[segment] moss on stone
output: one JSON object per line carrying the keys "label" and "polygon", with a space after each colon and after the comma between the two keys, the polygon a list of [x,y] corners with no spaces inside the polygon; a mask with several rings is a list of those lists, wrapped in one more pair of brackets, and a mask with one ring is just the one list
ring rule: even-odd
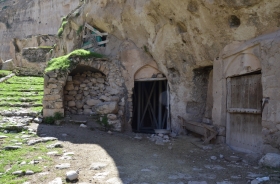
{"label": "moss on stone", "polygon": [[60,28],[59,29],[57,35],[60,37],[62,34],[66,25],[68,22],[68,20],[67,22],[64,18]]}
{"label": "moss on stone", "polygon": [[50,71],[57,70],[57,69],[61,71],[67,71],[70,67],[74,66],[75,63],[69,59],[72,57],[79,57],[83,59],[90,58],[102,58],[103,56],[103,55],[85,50],[83,49],[78,49],[66,55],[56,58],[54,58],[48,62],[47,66],[45,70],[45,74],[46,73]]}

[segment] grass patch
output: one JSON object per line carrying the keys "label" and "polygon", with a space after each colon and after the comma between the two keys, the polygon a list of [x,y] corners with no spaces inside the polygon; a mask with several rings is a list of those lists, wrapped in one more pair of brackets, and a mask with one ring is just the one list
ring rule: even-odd
{"label": "grass patch", "polygon": [[13,72],[5,70],[0,70],[0,78],[7,76]]}
{"label": "grass patch", "polygon": [[[45,153],[50,151],[46,146],[54,142],[44,143],[40,143],[33,146],[29,146],[25,143],[28,142],[22,138],[23,135],[27,135],[27,132],[14,134],[5,134],[0,131],[0,135],[8,136],[8,138],[2,140],[0,147],[2,151],[0,153],[0,173],[4,173],[0,177],[0,183],[22,183],[28,180],[26,176],[19,177],[12,174],[14,172],[20,170],[25,171],[30,170],[35,173],[42,172],[45,166],[49,166],[55,164],[52,158]],[[21,143],[21,149],[7,151],[2,148],[9,145],[13,145],[16,143]],[[39,160],[39,164],[28,164],[33,160]],[[61,152],[61,149],[57,148],[50,150],[52,151],[57,151]],[[39,137],[36,135],[30,135],[31,139]],[[24,161],[27,164],[20,164]]]}
{"label": "grass patch", "polygon": [[66,71],[73,66],[75,65],[73,64],[75,63],[71,62],[70,57],[78,56],[79,57],[84,59],[89,58],[95,57],[96,58],[101,58],[104,56],[102,55],[97,53],[91,52],[83,49],[79,49],[72,52],[67,55],[62,56],[57,58],[55,58],[49,61],[45,70],[45,72],[47,72],[58,69],[58,70],[62,71]]}
{"label": "grass patch", "polygon": [[0,83],[0,111],[9,110],[7,111],[19,110],[24,108],[25,110],[38,113],[41,112],[42,108],[43,90],[44,83],[44,79],[41,77],[27,77],[13,76],[13,77],[2,83]]}
{"label": "grass patch", "polygon": [[56,112],[54,115],[54,116],[45,117],[43,120],[44,123],[49,124],[54,124],[56,120],[60,120],[64,117],[63,116],[60,112]]}

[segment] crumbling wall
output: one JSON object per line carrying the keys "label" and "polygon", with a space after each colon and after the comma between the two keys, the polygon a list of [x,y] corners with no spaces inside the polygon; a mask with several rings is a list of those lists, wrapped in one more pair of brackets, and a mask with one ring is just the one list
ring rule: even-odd
{"label": "crumbling wall", "polygon": [[21,39],[15,38],[10,42],[10,53],[12,57],[13,64],[14,64],[18,72],[22,75],[43,75],[44,68],[46,67],[46,63],[49,59],[52,54],[54,46],[56,45],[57,39],[58,41],[57,36],[53,35],[36,35]]}
{"label": "crumbling wall", "polygon": [[[97,114],[114,114],[116,118],[110,123],[114,124],[115,130],[121,131],[125,126],[121,124],[124,122],[124,115],[125,105],[124,101],[125,95],[123,85],[124,81],[120,72],[119,71],[119,64],[117,60],[111,61],[105,58],[100,59],[96,58],[86,59],[80,59],[79,57],[69,58],[76,64],[75,68],[68,69],[70,71],[63,72],[56,70],[45,73],[44,87],[43,112],[44,117],[52,116],[57,112],[69,114],[82,114],[86,115]],[[73,76],[71,76],[71,72],[82,66],[81,73],[77,73]],[[95,72],[87,71],[90,69],[95,69]]]}

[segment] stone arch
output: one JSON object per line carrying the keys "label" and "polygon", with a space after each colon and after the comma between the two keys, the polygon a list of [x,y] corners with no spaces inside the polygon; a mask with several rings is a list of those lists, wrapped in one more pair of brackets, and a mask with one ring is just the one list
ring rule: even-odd
{"label": "stone arch", "polygon": [[235,57],[232,60],[226,67],[225,70],[225,78],[234,76],[243,75],[247,73],[250,73],[261,70],[261,63],[259,59],[254,55],[249,53],[243,53],[239,54]]}
{"label": "stone arch", "polygon": [[56,70],[50,71],[45,74],[44,81],[44,88],[43,109],[43,116],[45,117],[52,116],[57,112],[59,112],[64,115],[64,103],[63,105],[64,97],[64,88],[68,79],[69,74],[79,66],[93,68],[101,72],[107,76],[109,73],[109,64],[108,59],[104,58],[97,58],[89,59],[85,60],[77,58],[72,58],[76,63],[74,67],[73,67],[69,70],[65,72],[61,72],[60,70]]}
{"label": "stone arch", "polygon": [[155,67],[148,64],[146,65],[145,65],[140,68],[135,72],[134,76],[134,80],[138,80],[152,78],[157,78],[160,73],[162,77],[163,76],[162,72],[161,72]]}

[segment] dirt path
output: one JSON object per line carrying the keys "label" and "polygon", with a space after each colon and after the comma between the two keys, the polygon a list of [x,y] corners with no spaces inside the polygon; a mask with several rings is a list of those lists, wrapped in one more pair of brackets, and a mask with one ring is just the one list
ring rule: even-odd
{"label": "dirt path", "polygon": [[[165,145],[157,145],[148,139],[149,134],[137,135],[143,138],[140,140],[134,138],[136,134],[134,133],[125,134],[117,133],[110,134],[96,129],[93,130],[93,125],[88,124],[88,128],[80,128],[79,125],[71,124],[64,124],[60,126],[41,125],[37,127],[38,135],[57,137],[63,144],[63,148],[64,152],[75,152],[70,160],[61,160],[59,156],[54,156],[57,164],[64,163],[70,163],[71,167],[64,170],[59,170],[52,166],[45,168],[46,175],[38,174],[29,177],[33,183],[47,183],[58,177],[64,178],[67,170],[80,170],[79,179],[78,183],[132,183],[181,184],[185,183],[194,184],[227,184],[234,183],[241,184],[250,183],[252,179],[261,176],[265,176],[277,172],[264,168],[259,168],[257,162],[260,156],[259,155],[238,153],[233,151],[226,146],[220,145],[213,145],[205,146],[199,139],[192,136],[180,136],[176,138],[172,138],[170,143],[165,143]],[[95,170],[90,169],[93,162],[95,167],[101,167]],[[32,124],[33,128],[36,128],[36,124]]]}

